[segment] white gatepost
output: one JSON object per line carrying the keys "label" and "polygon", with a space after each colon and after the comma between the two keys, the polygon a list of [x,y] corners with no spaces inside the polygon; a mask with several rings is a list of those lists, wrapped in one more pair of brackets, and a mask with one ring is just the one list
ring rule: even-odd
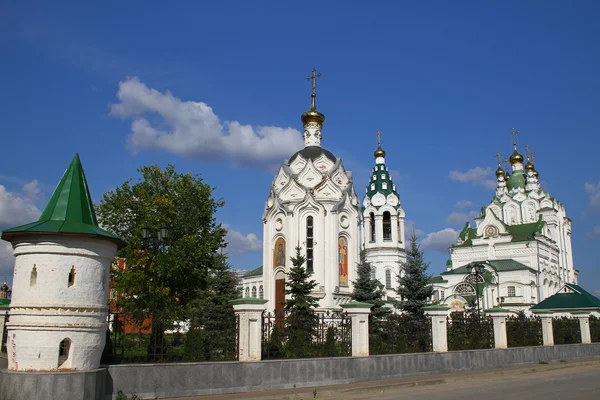
{"label": "white gatepost", "polygon": [[540,317],[542,323],[543,345],[546,346],[553,346],[554,344],[553,331],[553,327],[552,323],[554,315],[554,312],[547,310],[532,310],[535,316]]}
{"label": "white gatepost", "polygon": [[351,302],[340,305],[347,313],[351,320],[352,348],[352,357],[362,357],[369,356],[369,317],[373,304],[360,302]]}
{"label": "white gatepost", "polygon": [[590,330],[589,319],[590,315],[588,311],[575,311],[571,313],[571,314],[578,318],[580,323],[581,343],[583,344],[587,344],[591,343],[591,334]]}
{"label": "white gatepost", "polygon": [[502,308],[496,307],[498,308],[494,308],[486,310],[485,313],[491,317],[493,321],[494,341],[494,349],[505,349],[508,347],[506,321],[510,311]]}
{"label": "white gatepost", "polygon": [[265,309],[265,304],[267,300],[255,298],[242,298],[230,301],[232,305],[238,321],[238,361],[242,362],[257,361],[261,361],[262,345],[262,314]]}
{"label": "white gatepost", "polygon": [[432,352],[448,352],[447,329],[447,321],[449,310],[446,306],[433,305],[424,307],[425,314],[431,318],[432,336]]}

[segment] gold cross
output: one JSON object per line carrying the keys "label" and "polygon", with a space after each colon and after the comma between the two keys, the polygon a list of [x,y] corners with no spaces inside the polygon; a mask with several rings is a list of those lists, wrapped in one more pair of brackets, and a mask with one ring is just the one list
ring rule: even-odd
{"label": "gold cross", "polygon": [[534,164],[535,160],[535,155],[532,153],[531,152],[528,156],[528,160],[532,163],[530,164]]}
{"label": "gold cross", "polygon": [[495,155],[497,159],[498,163],[498,166],[502,165],[501,164],[501,160],[502,154],[499,152],[498,151]]}
{"label": "gold cross", "polygon": [[504,161],[505,165],[505,170],[507,170],[508,172],[509,166],[509,159],[505,159]]}
{"label": "gold cross", "polygon": [[516,145],[516,135],[520,132],[514,128],[512,128],[511,132],[508,133],[512,136],[513,136],[513,144]]}
{"label": "gold cross", "polygon": [[377,139],[378,147],[382,146],[381,145],[381,136],[382,132],[379,130],[378,129],[377,134],[376,132],[378,138]]}
{"label": "gold cross", "polygon": [[313,95],[316,94],[316,86],[317,88],[316,82],[317,78],[319,78],[321,77],[321,73],[317,73],[315,68],[314,70],[313,68],[312,75],[308,77],[307,76],[307,80],[312,80],[312,93]]}
{"label": "gold cross", "polygon": [[531,150],[532,150],[527,144],[525,148],[525,149],[527,157],[529,158],[531,154]]}

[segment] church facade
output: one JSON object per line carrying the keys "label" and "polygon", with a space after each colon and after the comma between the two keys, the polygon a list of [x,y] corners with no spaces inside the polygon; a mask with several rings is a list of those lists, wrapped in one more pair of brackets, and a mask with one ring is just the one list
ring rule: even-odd
{"label": "church facade", "polygon": [[[435,301],[449,306],[454,311],[460,311],[471,301],[479,296],[481,309],[486,309],[499,306],[517,311],[525,310],[551,296],[566,284],[577,284],[578,273],[573,264],[571,237],[571,221],[567,216],[564,205],[540,187],[539,174],[534,165],[534,157],[527,148],[527,164],[517,148],[517,142],[513,140],[513,152],[510,157],[511,171],[502,169],[499,158],[496,172],[497,182],[496,192],[490,203],[482,209],[479,217],[475,218],[475,227],[468,222],[460,233],[456,244],[450,248],[451,257],[447,264],[447,271],[433,279]],[[467,265],[481,264],[484,272],[477,274],[469,273]]]}

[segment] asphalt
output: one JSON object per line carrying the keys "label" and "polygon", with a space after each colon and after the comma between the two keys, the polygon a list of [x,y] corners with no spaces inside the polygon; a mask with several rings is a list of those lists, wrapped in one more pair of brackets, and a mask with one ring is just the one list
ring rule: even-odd
{"label": "asphalt", "polygon": [[407,399],[422,400],[434,398],[438,400],[459,400],[481,398],[488,400],[506,400],[507,396],[523,399],[541,400],[558,399],[567,399],[571,400],[600,398],[600,359],[591,359],[568,362],[559,362],[506,368],[444,374],[355,383],[351,384],[288,389],[246,393],[200,396],[171,399],[172,400],[222,400],[226,399],[271,400],[345,399],[349,400],[368,399]]}

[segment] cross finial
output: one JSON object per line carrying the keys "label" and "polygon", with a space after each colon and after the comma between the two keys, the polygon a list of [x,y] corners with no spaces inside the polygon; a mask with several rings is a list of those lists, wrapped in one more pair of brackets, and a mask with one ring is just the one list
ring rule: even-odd
{"label": "cross finial", "polygon": [[517,143],[516,140],[516,135],[520,132],[514,128],[512,128],[511,132],[508,133],[513,137],[513,144],[515,147]]}
{"label": "cross finial", "polygon": [[509,169],[509,159],[505,159],[504,161],[505,165],[505,170],[508,171]]}
{"label": "cross finial", "polygon": [[495,155],[497,159],[498,163],[499,168],[501,165],[501,160],[502,154],[499,152],[498,151]]}
{"label": "cross finial", "polygon": [[526,145],[525,149],[527,157],[528,157],[529,160],[531,153],[531,151],[532,149],[527,145]]}
{"label": "cross finial", "polygon": [[381,135],[382,133],[379,129],[376,134],[377,134],[377,140],[378,148],[381,147]]}
{"label": "cross finial", "polygon": [[316,91],[317,83],[316,85],[317,78],[321,78],[321,73],[317,73],[316,69],[312,69],[312,75],[308,77],[307,76],[307,80],[312,80],[312,95],[311,93],[312,100],[311,107],[312,109],[316,109],[315,99],[316,97]]}
{"label": "cross finial", "polygon": [[532,153],[531,152],[528,156],[528,160],[532,163],[530,164],[535,164],[535,158],[536,158],[534,154]]}

